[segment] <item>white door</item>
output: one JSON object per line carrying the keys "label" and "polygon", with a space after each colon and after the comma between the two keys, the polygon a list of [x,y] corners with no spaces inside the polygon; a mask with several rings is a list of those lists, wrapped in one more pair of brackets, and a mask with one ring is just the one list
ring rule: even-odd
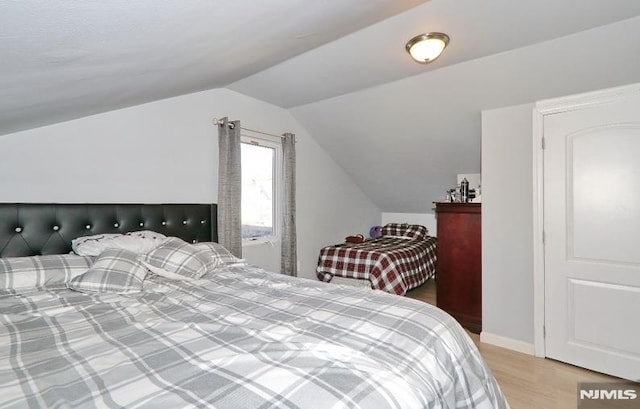
{"label": "white door", "polygon": [[545,350],[548,357],[601,372],[632,380],[640,380],[640,97],[636,95],[619,101],[544,116],[544,212],[545,262]]}

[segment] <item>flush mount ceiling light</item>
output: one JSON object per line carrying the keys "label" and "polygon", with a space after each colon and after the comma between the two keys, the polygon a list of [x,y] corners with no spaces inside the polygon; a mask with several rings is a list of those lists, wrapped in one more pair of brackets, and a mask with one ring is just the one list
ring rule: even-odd
{"label": "flush mount ceiling light", "polygon": [[445,34],[437,32],[433,32],[431,33],[418,35],[407,42],[406,49],[413,59],[417,62],[425,64],[434,61],[443,51],[449,42],[449,37]]}

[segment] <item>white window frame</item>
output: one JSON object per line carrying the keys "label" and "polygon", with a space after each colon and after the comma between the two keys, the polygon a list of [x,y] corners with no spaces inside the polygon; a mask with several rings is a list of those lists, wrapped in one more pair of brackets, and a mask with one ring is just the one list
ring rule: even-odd
{"label": "white window frame", "polygon": [[274,201],[273,230],[274,234],[269,236],[265,236],[258,238],[242,238],[242,245],[271,244],[281,240],[281,231],[283,184],[283,174],[282,169],[283,157],[282,140],[278,137],[241,135],[241,143],[251,144],[274,149],[274,166],[273,173],[274,183],[272,196]]}

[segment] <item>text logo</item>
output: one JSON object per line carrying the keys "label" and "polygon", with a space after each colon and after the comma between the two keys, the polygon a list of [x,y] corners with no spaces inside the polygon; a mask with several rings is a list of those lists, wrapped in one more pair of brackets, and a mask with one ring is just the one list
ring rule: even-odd
{"label": "text logo", "polygon": [[620,400],[633,399],[637,399],[637,392],[632,389],[621,390],[623,389],[614,390],[604,389],[589,389],[587,390],[580,390],[580,399],[606,399],[610,400],[613,399]]}
{"label": "text logo", "polygon": [[607,383],[579,383],[578,388],[577,405],[578,409],[605,409],[618,408],[623,409],[640,407],[640,384],[631,382],[609,382]]}

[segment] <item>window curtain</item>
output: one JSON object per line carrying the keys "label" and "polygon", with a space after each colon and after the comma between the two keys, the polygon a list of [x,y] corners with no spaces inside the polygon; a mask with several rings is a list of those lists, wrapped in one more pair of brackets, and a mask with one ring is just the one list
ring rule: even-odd
{"label": "window curtain", "polygon": [[217,216],[218,228],[218,241],[234,255],[240,258],[242,257],[241,218],[241,132],[240,121],[230,121],[225,117],[218,126],[219,161],[218,176],[218,212]]}
{"label": "window curtain", "polygon": [[282,139],[283,157],[283,185],[284,195],[282,207],[282,213],[281,266],[281,273],[291,276],[297,276],[297,249],[296,226],[295,175],[296,160],[295,149],[295,135],[291,133],[285,133]]}

